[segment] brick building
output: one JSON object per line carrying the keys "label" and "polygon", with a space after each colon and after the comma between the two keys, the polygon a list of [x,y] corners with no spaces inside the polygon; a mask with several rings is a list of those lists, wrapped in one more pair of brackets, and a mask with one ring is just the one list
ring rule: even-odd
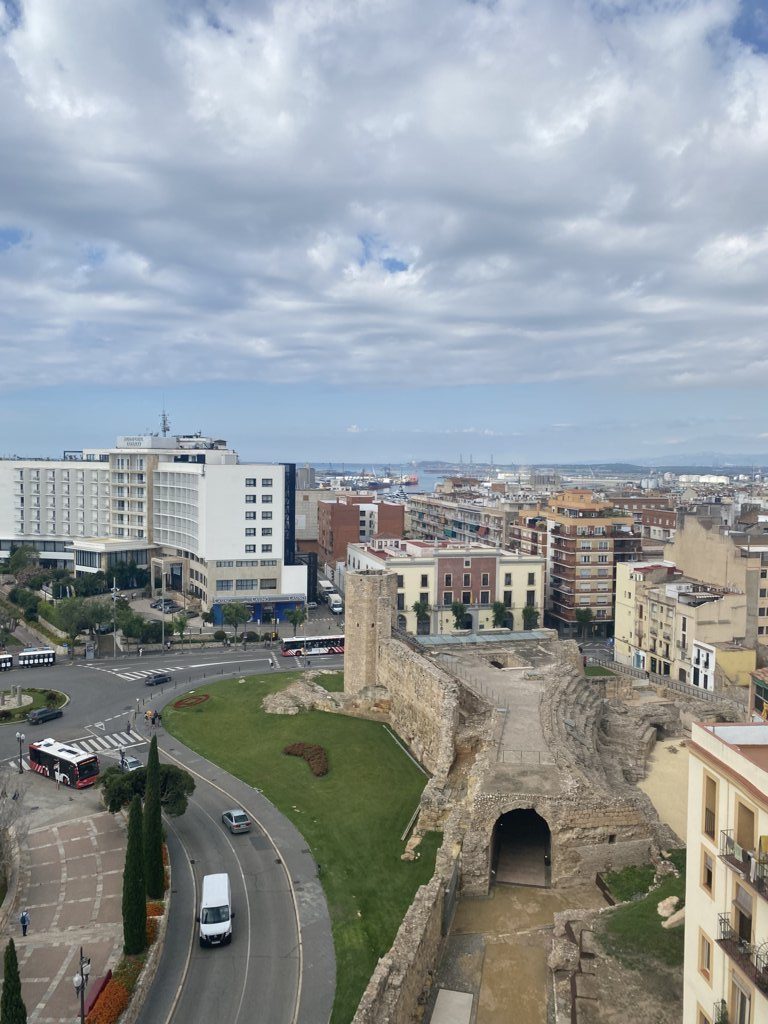
{"label": "brick building", "polygon": [[395,538],[402,537],[404,529],[405,505],[372,500],[367,496],[349,495],[329,501],[320,501],[317,505],[318,539],[318,555],[321,563],[334,566],[338,563],[346,562],[348,545],[367,541],[380,534]]}

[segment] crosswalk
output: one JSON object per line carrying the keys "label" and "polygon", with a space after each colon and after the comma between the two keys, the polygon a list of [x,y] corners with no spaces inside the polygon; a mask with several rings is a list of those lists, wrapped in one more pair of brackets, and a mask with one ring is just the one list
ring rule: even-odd
{"label": "crosswalk", "polygon": [[122,669],[117,666],[113,667],[99,666],[89,666],[92,670],[97,671],[105,672],[127,681],[138,681],[156,673],[171,673],[184,670],[190,666],[177,665],[171,666],[154,665],[144,669]]}
{"label": "crosswalk", "polygon": [[[134,731],[117,731],[105,735],[81,737],[73,741],[67,741],[67,746],[85,753],[94,753],[98,755],[107,755],[114,754],[117,761],[120,750],[147,744],[148,740]],[[25,771],[31,770],[26,756],[22,756],[22,765]],[[18,764],[18,756],[6,759],[8,763]]]}

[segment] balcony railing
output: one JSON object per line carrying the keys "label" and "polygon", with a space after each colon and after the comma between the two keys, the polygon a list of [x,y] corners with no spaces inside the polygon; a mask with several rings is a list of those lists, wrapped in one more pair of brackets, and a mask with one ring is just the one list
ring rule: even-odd
{"label": "balcony railing", "polygon": [[755,852],[745,849],[736,842],[732,830],[721,830],[720,837],[719,856],[740,874],[745,883],[768,900],[768,858],[755,856]]}
{"label": "balcony railing", "polygon": [[737,963],[742,971],[760,988],[763,993],[768,993],[768,943],[761,943],[756,946],[741,938],[731,924],[729,913],[720,913],[718,917],[718,945],[725,951],[727,955]]}
{"label": "balcony railing", "polygon": [[704,816],[704,833],[710,838],[714,840],[715,838],[715,812],[711,809],[705,809]]}

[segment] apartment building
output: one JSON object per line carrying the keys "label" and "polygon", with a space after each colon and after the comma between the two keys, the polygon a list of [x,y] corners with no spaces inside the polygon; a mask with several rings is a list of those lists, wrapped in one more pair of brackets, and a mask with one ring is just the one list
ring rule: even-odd
{"label": "apartment building", "polygon": [[678,515],[674,540],[664,548],[664,559],[674,562],[688,577],[706,579],[719,586],[743,592],[746,597],[745,643],[749,646],[768,643],[768,523],[762,521],[736,529],[729,528],[717,515],[707,516],[681,511]]}
{"label": "apartment building", "polygon": [[758,1024],[768,1019],[768,723],[733,724],[693,725],[689,744],[683,1024]]}
{"label": "apartment building", "polygon": [[405,508],[403,504],[372,500],[366,496],[349,494],[330,501],[318,502],[318,555],[320,562],[331,566],[346,562],[348,545],[368,541],[379,534],[385,534],[389,537],[401,538],[404,532],[405,518]]}
{"label": "apartment building", "polygon": [[445,496],[419,494],[410,496],[407,503],[406,526],[408,536],[414,539],[432,540],[436,538],[469,545],[479,543],[510,549],[511,530],[522,510],[536,508],[539,500],[534,496],[500,500],[487,497],[470,500],[453,499]]}
{"label": "apartment building", "polygon": [[[543,612],[544,580],[544,559],[482,545],[465,545],[444,541],[417,541],[380,538],[365,544],[349,545],[346,569],[357,571],[372,569],[390,571],[397,575],[397,626],[414,634],[443,634],[457,631],[451,605],[458,602],[466,606],[464,628],[479,631],[493,628],[493,604],[500,601],[506,610],[505,627],[517,630],[524,629],[524,607],[533,607],[537,612],[540,626]],[[428,614],[418,621],[413,606],[416,602],[428,607]]]}
{"label": "apartment building", "polygon": [[71,568],[76,574],[106,572],[117,563],[133,561],[148,568],[170,588],[197,598],[219,618],[226,601],[237,600],[250,604],[257,621],[264,611],[273,617],[306,600],[306,567],[295,565],[295,470],[292,464],[243,464],[225,442],[196,435],[144,435],[119,437],[115,448],[68,452],[62,460],[0,460],[0,558],[22,543],[37,547],[42,561]]}
{"label": "apartment building", "polygon": [[589,610],[592,615],[592,631],[599,636],[610,636],[613,630],[614,588],[615,566],[620,562],[638,560],[640,553],[640,538],[634,534],[631,514],[617,511],[611,502],[597,499],[590,490],[572,489],[552,497],[542,513],[547,525],[546,561],[547,569],[547,623],[565,637],[576,635],[579,629],[578,611]]}
{"label": "apartment building", "polygon": [[685,577],[674,564],[667,562],[618,563],[616,570],[614,657],[619,663],[661,675],[707,690],[714,690],[717,672],[721,681],[746,686],[755,667],[755,651],[744,646],[746,615],[746,599],[744,594]]}

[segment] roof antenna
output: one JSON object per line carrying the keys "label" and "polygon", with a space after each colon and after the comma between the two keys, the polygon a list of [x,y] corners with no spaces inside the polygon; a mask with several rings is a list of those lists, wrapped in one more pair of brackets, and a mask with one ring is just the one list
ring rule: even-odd
{"label": "roof antenna", "polygon": [[163,437],[167,436],[170,430],[170,422],[164,407],[161,416],[161,430]]}

